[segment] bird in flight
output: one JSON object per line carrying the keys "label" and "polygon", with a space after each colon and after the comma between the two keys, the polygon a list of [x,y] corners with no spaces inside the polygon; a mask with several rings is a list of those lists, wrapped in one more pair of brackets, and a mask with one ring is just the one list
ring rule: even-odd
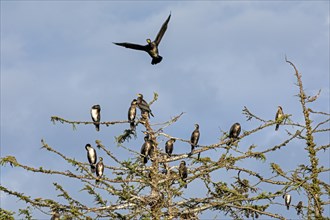
{"label": "bird in flight", "polygon": [[151,57],[152,59],[151,64],[154,65],[160,63],[162,60],[162,56],[159,55],[158,46],[160,44],[161,40],[165,33],[166,32],[169,20],[170,20],[171,15],[171,13],[163,24],[156,37],[154,41],[152,41],[149,39],[145,40],[147,41],[147,44],[146,45],[142,45],[131,43],[126,42],[120,43],[113,43],[116,45],[124,47],[131,49],[144,51],[148,53]]}

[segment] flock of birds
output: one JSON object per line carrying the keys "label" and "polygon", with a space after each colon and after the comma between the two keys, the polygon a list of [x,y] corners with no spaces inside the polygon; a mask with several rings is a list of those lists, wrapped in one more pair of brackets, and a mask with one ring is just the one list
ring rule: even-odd
{"label": "flock of birds", "polygon": [[[147,39],[147,45],[142,45],[124,42],[122,43],[113,43],[116,45],[131,49],[143,51],[147,52],[152,58],[151,64],[154,65],[160,63],[163,58],[159,54],[158,46],[167,29],[171,16],[170,14],[159,31],[154,41]],[[141,118],[150,117],[150,115],[154,117],[149,105],[143,98],[143,94],[138,94],[137,99],[133,99],[128,110],[128,120],[130,124],[130,129],[134,131],[137,123],[135,122],[137,111],[137,106],[141,112]],[[85,148],[87,152],[87,157],[91,168],[91,172],[96,174],[96,183],[98,183],[104,172],[103,158],[99,156],[99,160],[97,163],[97,155],[95,149],[90,144],[86,144]],[[151,158],[153,153],[154,147],[153,141],[150,139],[148,134],[144,137],[144,141],[140,152],[142,160],[145,165],[148,162],[148,158]],[[238,123],[234,123],[230,128],[228,136],[229,140],[226,144],[230,145],[239,139],[239,135],[241,131],[241,125]],[[100,105],[93,105],[90,111],[96,130],[100,131],[101,109]],[[199,125],[195,123],[195,128],[191,135],[190,144],[191,142],[191,152],[187,155],[191,156],[196,146],[198,146],[198,142],[200,137]],[[187,188],[186,180],[188,172],[185,160],[181,161],[178,169],[181,180],[185,183],[184,187]],[[165,152],[170,158],[173,152],[175,140],[177,139],[171,138],[165,142]],[[284,116],[284,114],[281,106],[278,106],[277,112],[275,117],[276,125],[275,130],[277,131]],[[283,197],[288,210],[291,202],[291,197],[287,192]],[[200,152],[198,155],[198,159],[200,159]],[[302,206],[302,202],[297,205]]]}

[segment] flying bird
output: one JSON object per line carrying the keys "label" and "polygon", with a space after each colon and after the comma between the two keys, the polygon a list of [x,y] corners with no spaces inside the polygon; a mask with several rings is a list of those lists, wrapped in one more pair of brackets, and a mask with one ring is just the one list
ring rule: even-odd
{"label": "flying bird", "polygon": [[133,99],[129,108],[128,113],[128,119],[130,123],[130,127],[132,131],[133,130],[135,129],[135,120],[136,114],[137,100],[135,99]]}
{"label": "flying bird", "polygon": [[170,158],[171,156],[173,151],[174,143],[176,140],[177,139],[172,138],[168,140],[165,144],[165,149],[166,155],[167,153]]}
{"label": "flying bird", "polygon": [[101,109],[100,105],[93,105],[91,109],[91,116],[97,131],[101,130],[100,129],[100,124],[99,124],[101,117],[100,113]]}
{"label": "flying bird", "polygon": [[287,209],[288,211],[290,206],[291,200],[291,195],[290,195],[287,193],[286,192],[283,196],[285,203],[286,207],[287,205]]}
{"label": "flying bird", "polygon": [[149,135],[147,135],[144,137],[144,141],[145,141],[141,148],[141,152],[140,152],[143,159],[144,164],[146,164],[148,161],[148,157],[152,157],[151,156],[153,152],[153,147],[152,143],[149,139]]}
{"label": "flying bird", "polygon": [[278,106],[278,108],[275,118],[276,123],[277,121],[276,125],[275,130],[276,132],[279,128],[281,122],[282,122],[284,115],[283,110],[281,106]]}
{"label": "flying bird", "polygon": [[237,140],[239,135],[241,131],[241,125],[238,123],[234,123],[231,127],[229,132],[229,136],[227,136],[231,139],[230,140],[227,144],[228,145],[230,145],[232,142]]}
{"label": "flying bird", "polygon": [[143,98],[143,95],[142,94],[138,94],[137,101],[137,106],[138,106],[140,110],[142,115],[146,112],[147,113],[149,118],[150,118],[150,115],[154,117],[154,115],[153,115],[149,105]]}
{"label": "flying bird", "polygon": [[98,183],[102,176],[104,172],[104,168],[103,159],[101,156],[99,159],[99,161],[96,165],[96,177],[97,175],[96,183]]}
{"label": "flying bird", "polygon": [[183,187],[187,188],[186,179],[188,175],[187,166],[186,168],[186,163],[185,161],[181,161],[179,167],[179,175],[181,179],[185,184],[185,186]]}
{"label": "flying bird", "polygon": [[152,41],[149,39],[145,40],[147,41],[147,44],[146,45],[142,45],[131,43],[123,42],[125,43],[115,43],[114,41],[114,44],[131,49],[144,51],[148,53],[151,57],[152,59],[151,64],[154,65],[160,63],[162,60],[162,56],[159,55],[158,47],[161,41],[161,40],[165,33],[168,25],[169,19],[170,21],[171,13],[163,24],[156,37],[154,41]]}
{"label": "flying bird", "polygon": [[90,144],[86,144],[85,148],[87,151],[87,157],[91,167],[91,172],[94,173],[96,172],[96,167],[97,155],[95,150]]}
{"label": "flying bird", "polygon": [[[197,145],[199,140],[200,135],[199,126],[198,124],[195,124],[195,130],[192,132],[190,141],[191,143],[191,153],[189,154],[192,154],[194,149]],[[198,160],[200,157],[200,152],[198,155]]]}

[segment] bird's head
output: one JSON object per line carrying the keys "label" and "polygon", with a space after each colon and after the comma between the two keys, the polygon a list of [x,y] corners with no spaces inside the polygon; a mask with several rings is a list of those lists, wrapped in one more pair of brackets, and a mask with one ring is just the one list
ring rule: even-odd
{"label": "bird's head", "polygon": [[99,157],[99,160],[100,162],[104,160],[103,159],[102,157]]}
{"label": "bird's head", "polygon": [[140,94],[137,94],[138,99],[139,98],[143,98],[143,95],[139,93]]}
{"label": "bird's head", "polygon": [[92,109],[96,109],[100,110],[101,109],[100,105],[94,105],[93,104]]}
{"label": "bird's head", "polygon": [[153,42],[149,39],[146,39],[147,43],[150,44]]}
{"label": "bird's head", "polygon": [[195,128],[199,128],[199,125],[197,124],[195,124]]}
{"label": "bird's head", "polygon": [[87,150],[91,148],[91,145],[90,144],[86,144],[85,149]]}
{"label": "bird's head", "polygon": [[131,103],[131,105],[136,105],[137,104],[137,100],[135,99],[133,99]]}
{"label": "bird's head", "polygon": [[149,135],[146,135],[144,138],[144,140],[145,142],[149,140]]}
{"label": "bird's head", "polygon": [[185,166],[186,164],[186,162],[184,160],[180,162],[180,164]]}

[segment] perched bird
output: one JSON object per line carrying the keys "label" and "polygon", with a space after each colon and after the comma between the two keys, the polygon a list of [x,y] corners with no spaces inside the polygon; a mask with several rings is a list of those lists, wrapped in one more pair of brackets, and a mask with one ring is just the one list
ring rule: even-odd
{"label": "perched bird", "polygon": [[167,28],[169,20],[170,20],[171,14],[170,14],[167,19],[163,24],[154,41],[152,41],[149,39],[145,40],[147,41],[147,44],[146,45],[142,45],[124,42],[125,43],[113,43],[119,46],[122,46],[131,49],[144,51],[148,53],[151,57],[152,59],[151,64],[154,65],[159,63],[162,61],[162,57],[159,55],[158,46]]}
{"label": "perched bird", "polygon": [[92,105],[91,112],[91,116],[97,131],[99,131],[100,124],[99,124],[101,117],[100,113],[101,109],[100,105],[94,105],[93,107]]}
{"label": "perched bird", "polygon": [[98,183],[102,176],[104,172],[104,168],[103,159],[101,156],[99,159],[99,161],[96,165],[96,177],[97,175],[96,183]]}
{"label": "perched bird", "polygon": [[187,166],[186,168],[186,163],[185,161],[181,161],[179,167],[179,175],[181,179],[185,184],[185,186],[183,187],[187,188],[186,179],[188,175]]}
{"label": "perched bird", "polygon": [[291,195],[290,195],[287,193],[286,192],[283,196],[285,203],[286,207],[287,205],[287,209],[288,211],[290,206],[291,200]]}
{"label": "perched bird", "polygon": [[60,215],[58,211],[55,211],[55,213],[54,211],[50,220],[60,220]]}
{"label": "perched bird", "polygon": [[232,142],[237,140],[239,135],[241,131],[241,125],[238,123],[236,123],[232,125],[229,132],[229,136],[227,136],[231,139],[230,140],[227,144],[228,145],[230,145]]}
{"label": "perched bird", "polygon": [[296,207],[297,213],[297,215],[300,215],[302,211],[303,202],[301,201],[299,201]]}
{"label": "perched bird", "polygon": [[135,129],[135,120],[136,114],[137,100],[135,99],[133,99],[129,108],[128,113],[128,119],[130,123],[130,127],[132,131],[133,130]]}
{"label": "perched bird", "polygon": [[[200,135],[199,126],[198,124],[195,124],[195,130],[192,132],[190,141],[191,143],[191,153],[189,154],[192,154],[194,149],[197,145],[199,140]],[[200,157],[200,152],[198,155],[198,160]]]}
{"label": "perched bird", "polygon": [[87,151],[87,157],[91,167],[91,172],[94,173],[96,172],[96,167],[97,155],[95,150],[90,144],[86,144],[85,148]]}
{"label": "perched bird", "polygon": [[149,139],[149,135],[147,135],[144,137],[144,141],[145,141],[141,148],[141,152],[140,152],[143,159],[144,164],[146,164],[148,161],[148,157],[151,157],[153,152],[153,147],[152,143]]}
{"label": "perched bird", "polygon": [[167,153],[170,158],[171,156],[173,151],[174,143],[176,140],[177,139],[172,138],[168,140],[165,144],[165,149],[166,155]]}
{"label": "perched bird", "polygon": [[141,114],[145,114],[143,113],[147,112],[149,119],[150,117],[150,115],[154,117],[154,115],[153,115],[149,105],[143,98],[143,95],[142,94],[138,94],[137,103],[137,105],[141,111]]}
{"label": "perched bird", "polygon": [[278,106],[278,108],[275,118],[276,123],[277,121],[276,125],[275,130],[276,132],[279,128],[279,126],[283,119],[284,114],[281,106]]}

